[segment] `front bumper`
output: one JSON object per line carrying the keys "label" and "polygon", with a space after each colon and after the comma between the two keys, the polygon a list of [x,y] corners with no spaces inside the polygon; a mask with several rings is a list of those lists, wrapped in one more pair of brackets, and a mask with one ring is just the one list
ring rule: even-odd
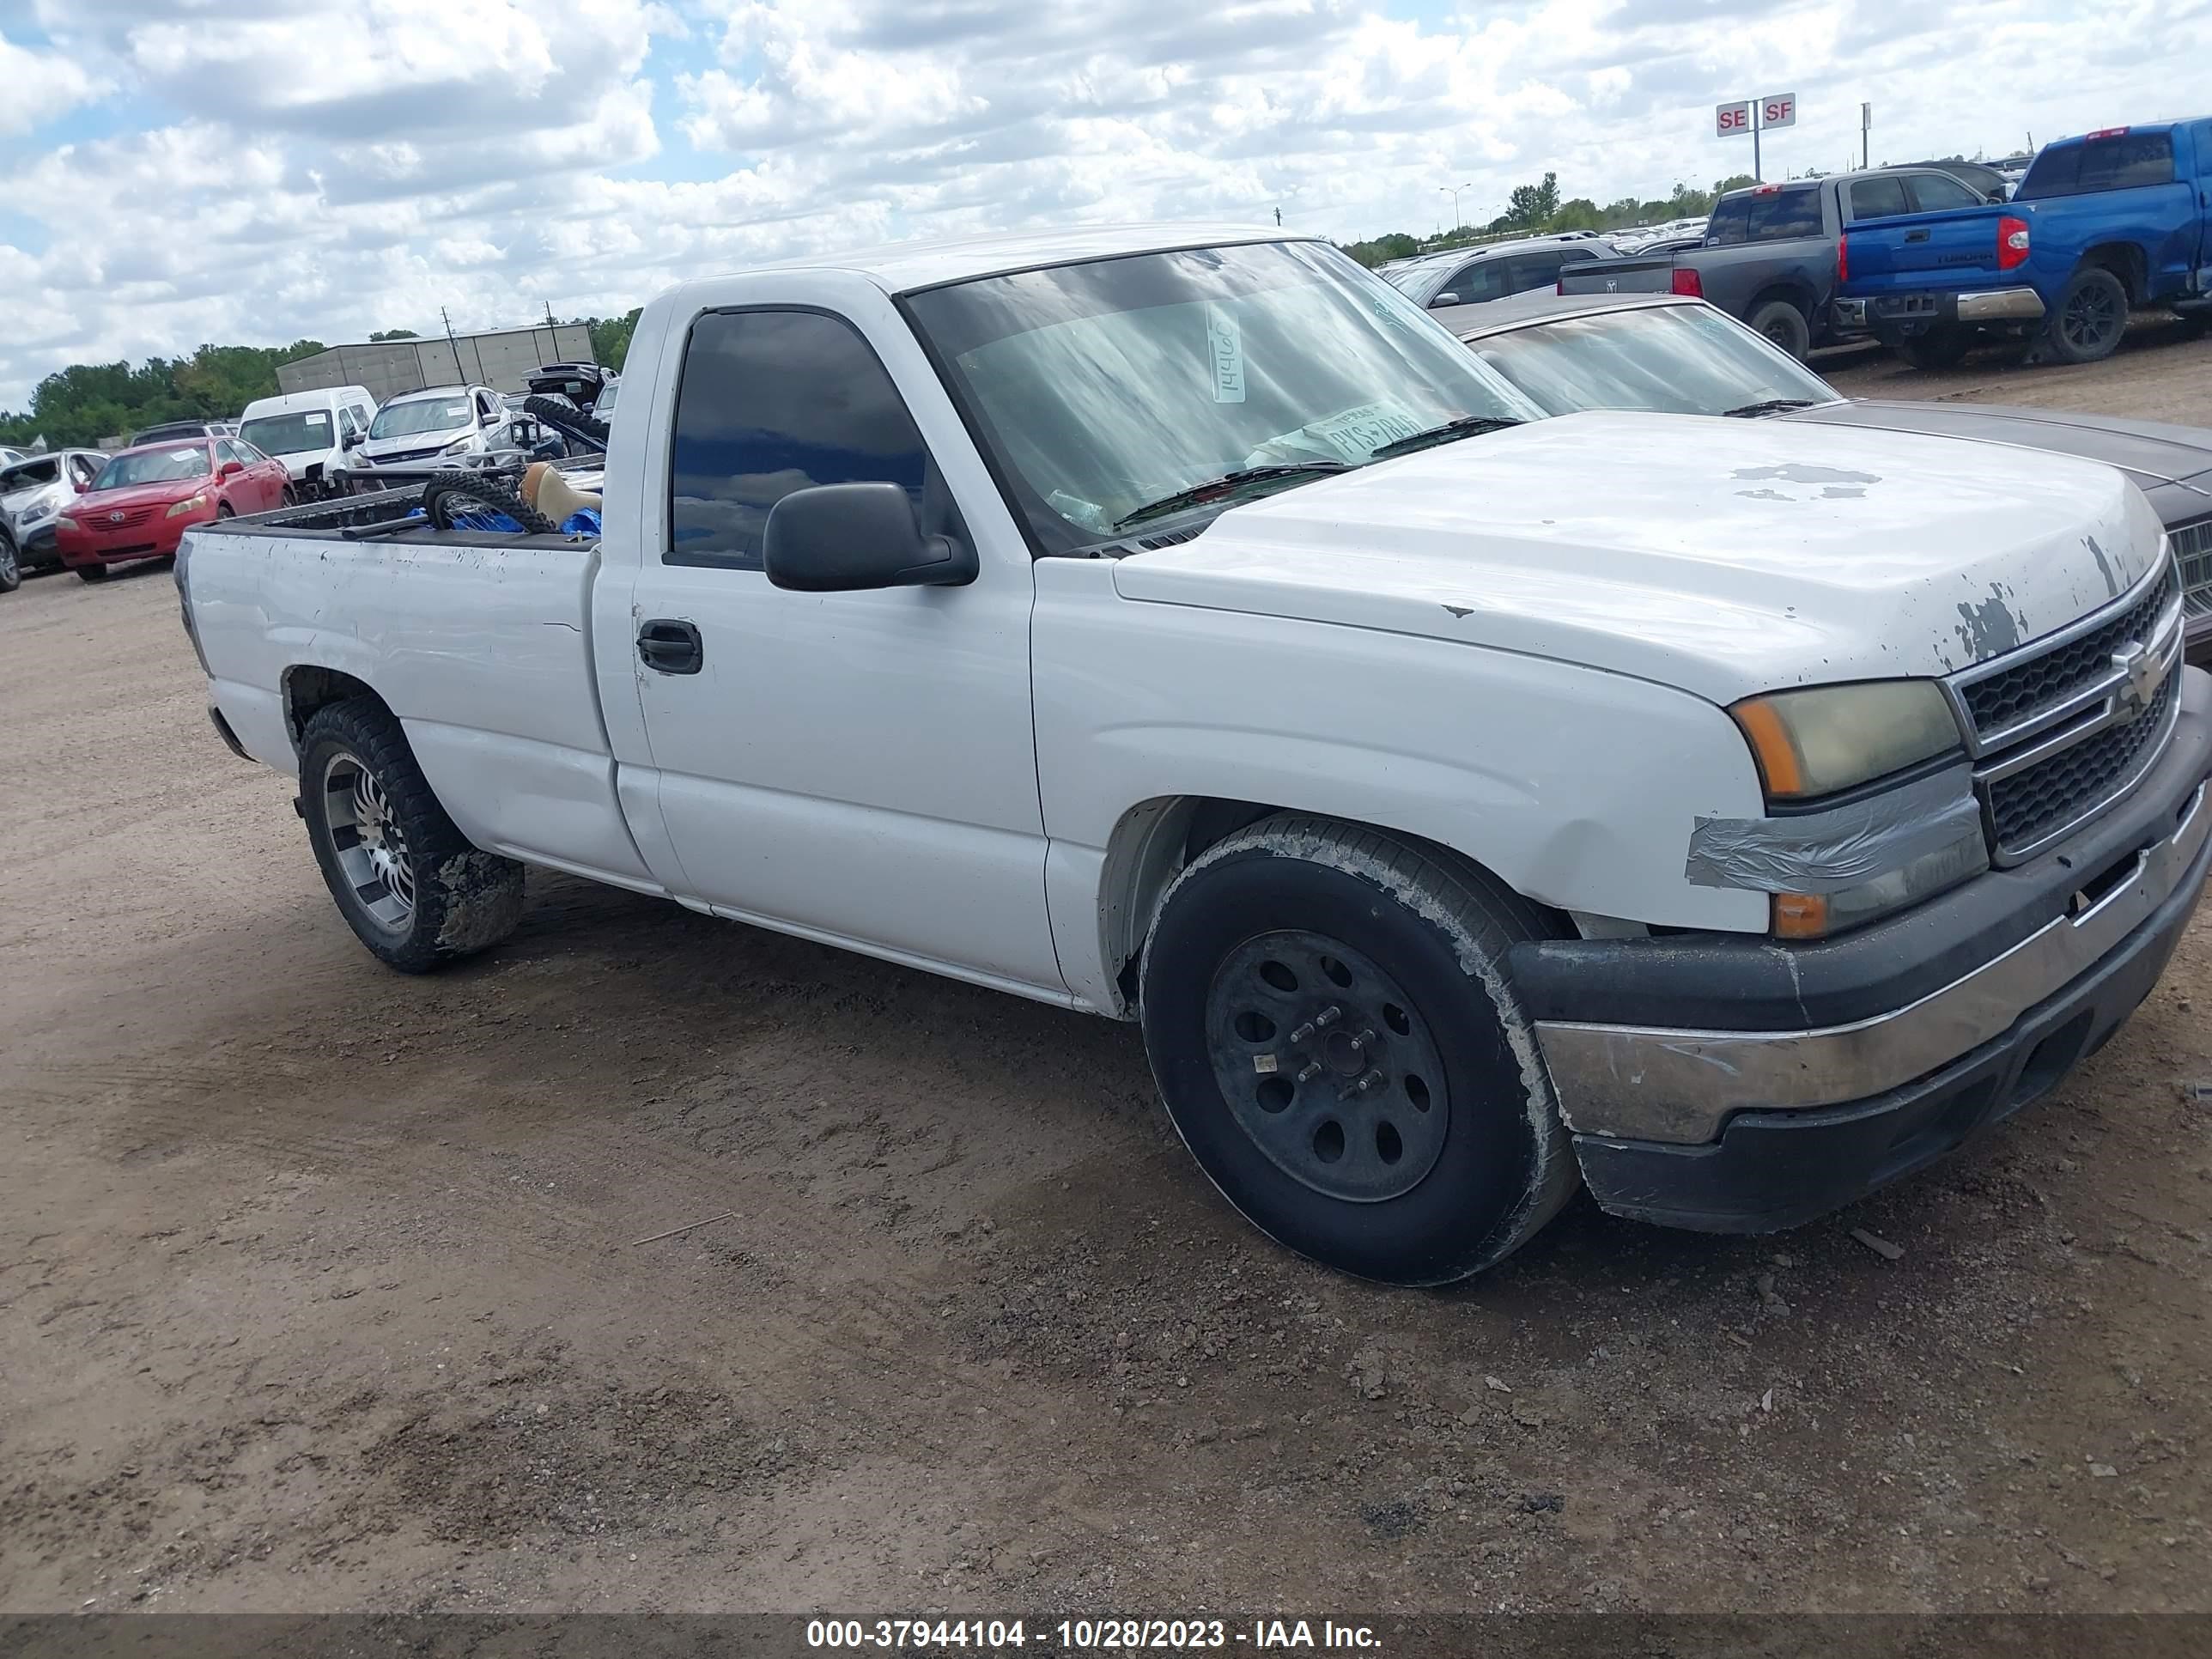
{"label": "front bumper", "polygon": [[2151,988],[2195,908],[2212,855],[2212,678],[2185,670],[2181,712],[2167,752],[2127,799],[2088,828],[2029,863],[1989,873],[1893,920],[1818,945],[1789,946],[1762,939],[1548,940],[1516,949],[1514,969],[1590,1187],[1603,1207],[1618,1213],[1714,1231],[1762,1231],[1796,1224],[1900,1176],[2045,1091],[2107,1037]]}
{"label": "front bumper", "polygon": [[82,531],[58,544],[61,562],[72,568],[95,565],[127,562],[173,556],[186,530],[212,521],[216,515],[212,511],[171,519],[157,510],[155,516],[148,522],[115,532],[93,534]]}
{"label": "front bumper", "polygon": [[2033,288],[2020,287],[1965,291],[1936,290],[1890,294],[1846,302],[1863,308],[1865,325],[1880,338],[1888,343],[1942,326],[1961,325],[1971,327],[2035,323],[2045,316],[2044,301]]}

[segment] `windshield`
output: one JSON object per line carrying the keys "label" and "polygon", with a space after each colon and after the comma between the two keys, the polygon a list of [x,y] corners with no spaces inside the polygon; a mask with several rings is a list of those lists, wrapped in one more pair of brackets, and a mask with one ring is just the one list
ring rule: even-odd
{"label": "windshield", "polygon": [[107,462],[90,486],[95,491],[207,476],[210,471],[209,452],[204,443],[187,447],[121,454]]}
{"label": "windshield", "polygon": [[208,423],[200,422],[184,422],[154,427],[133,434],[132,445],[152,443],[171,439],[203,436],[210,430]]}
{"label": "windshield", "polygon": [[269,455],[280,455],[329,450],[336,442],[331,413],[325,410],[311,410],[250,418],[244,422],[239,436]]}
{"label": "windshield", "polygon": [[1708,305],[1691,304],[1633,307],[1597,314],[1563,317],[1469,341],[1472,352],[1553,416],[1594,408],[1717,415],[1774,399],[1834,402],[1839,394],[1781,350]]}
{"label": "windshield", "polygon": [[1446,280],[1463,265],[1464,261],[1444,259],[1431,261],[1402,272],[1395,284],[1417,304],[1425,306],[1442,289]]}
{"label": "windshield", "polygon": [[1525,418],[1540,413],[1395,289],[1326,246],[1293,242],[1146,254],[976,280],[911,295],[907,302],[1044,552],[1096,544],[1134,510],[1232,471],[1298,462],[1367,463],[1376,448],[1465,416]]}
{"label": "windshield", "polygon": [[474,426],[472,404],[467,397],[458,396],[422,399],[388,404],[380,410],[371,423],[368,434],[372,438],[388,438]]}

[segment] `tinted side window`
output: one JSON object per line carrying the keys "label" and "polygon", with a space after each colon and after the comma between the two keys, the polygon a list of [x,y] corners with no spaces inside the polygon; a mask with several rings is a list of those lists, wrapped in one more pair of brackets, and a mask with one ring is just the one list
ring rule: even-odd
{"label": "tinted side window", "polygon": [[1752,241],[1765,241],[1820,236],[1822,229],[1817,189],[1799,189],[1754,196],[1749,199],[1747,235]]}
{"label": "tinted side window", "polygon": [[1908,204],[1903,180],[1894,176],[1856,179],[1849,187],[1851,216],[1855,222],[1900,216],[1911,210]]}
{"label": "tinted side window", "polygon": [[1741,244],[1747,240],[1750,198],[1746,196],[1724,199],[1717,205],[1708,221],[1705,240],[1706,246],[1725,246]]}
{"label": "tinted side window", "polygon": [[841,482],[892,482],[905,489],[920,507],[926,458],[920,434],[887,373],[859,334],[842,320],[814,313],[760,311],[707,314],[695,323],[684,356],[672,444],[670,544],[665,562],[762,568],[762,532],[775,502],[797,489]]}
{"label": "tinted side window", "polygon": [[1910,175],[1909,183],[1916,210],[1924,212],[1977,207],[1985,204],[1981,198],[1963,183],[1948,174],[1928,173]]}
{"label": "tinted side window", "polygon": [[1520,256],[1510,261],[1504,288],[1507,293],[1516,294],[1555,286],[1565,258],[1559,252]]}
{"label": "tinted side window", "polygon": [[2169,183],[2174,178],[2172,139],[2169,132],[2123,134],[2042,152],[2033,163],[2015,198],[2022,200]]}

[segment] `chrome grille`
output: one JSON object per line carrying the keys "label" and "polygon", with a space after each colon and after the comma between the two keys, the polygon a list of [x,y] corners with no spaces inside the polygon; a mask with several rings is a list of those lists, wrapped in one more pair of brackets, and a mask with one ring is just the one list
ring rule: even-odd
{"label": "chrome grille", "polygon": [[1961,682],[1960,694],[1974,732],[1985,745],[2000,744],[2016,731],[2038,723],[2038,717],[2083,692],[2109,673],[2112,653],[2129,641],[2147,642],[2152,629],[2173,599],[2179,579],[2170,565],[2164,578],[2121,612],[2075,637],[2011,665]]}
{"label": "chrome grille", "polygon": [[1966,732],[1993,860],[2001,866],[2021,863],[2087,823],[2131,789],[2163,752],[2178,714],[2184,607],[2181,569],[2169,558],[2128,594],[2063,630],[1951,678],[1945,684]]}
{"label": "chrome grille", "polygon": [[2172,531],[2170,539],[2177,559],[2186,609],[2193,615],[2212,614],[2212,519]]}

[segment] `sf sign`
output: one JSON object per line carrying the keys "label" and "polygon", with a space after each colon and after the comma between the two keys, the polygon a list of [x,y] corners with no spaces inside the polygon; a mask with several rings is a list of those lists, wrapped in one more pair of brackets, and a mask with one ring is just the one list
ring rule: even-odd
{"label": "sf sign", "polygon": [[1723,103],[1716,106],[1716,134],[1720,137],[1740,136],[1762,131],[1795,126],[1797,107],[1795,94],[1770,95],[1758,99]]}

